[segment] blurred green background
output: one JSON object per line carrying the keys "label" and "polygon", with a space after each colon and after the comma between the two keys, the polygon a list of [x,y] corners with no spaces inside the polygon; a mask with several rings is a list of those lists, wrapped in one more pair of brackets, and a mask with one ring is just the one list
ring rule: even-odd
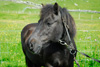
{"label": "blurred green background", "polygon": [[[87,10],[98,11],[100,12],[100,0],[0,0],[0,67],[25,67],[25,60],[24,55],[22,51],[21,42],[21,36],[20,38],[21,31],[25,25],[29,24],[30,23],[34,23],[38,22],[39,18],[39,15],[41,7],[41,3],[46,4],[54,4],[56,1],[61,7],[65,7],[69,10]],[[75,38],[76,43],[77,47],[78,50],[87,54],[94,58],[95,58],[100,60],[100,13],[80,12],[70,12],[70,13],[73,17],[76,23],[77,30],[77,34]],[[100,67],[100,63],[94,61],[90,59],[85,57],[78,53],[76,58],[78,61],[80,65],[80,67]],[[75,66],[73,67],[77,67],[76,63]]]}

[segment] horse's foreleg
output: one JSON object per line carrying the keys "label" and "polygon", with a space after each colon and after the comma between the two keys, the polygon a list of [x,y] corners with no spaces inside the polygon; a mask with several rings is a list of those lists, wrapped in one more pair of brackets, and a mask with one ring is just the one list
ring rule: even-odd
{"label": "horse's foreleg", "polygon": [[51,65],[52,64],[46,63],[45,67],[55,67]]}
{"label": "horse's foreleg", "polygon": [[26,62],[27,67],[37,67],[26,57],[25,56]]}

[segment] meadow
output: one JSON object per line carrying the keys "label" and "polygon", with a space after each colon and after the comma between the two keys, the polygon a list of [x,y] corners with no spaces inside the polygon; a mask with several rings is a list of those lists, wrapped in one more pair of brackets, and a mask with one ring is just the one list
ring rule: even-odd
{"label": "meadow", "polygon": [[[21,42],[21,31],[25,25],[29,24],[30,23],[37,23],[39,19],[39,15],[40,9],[26,9],[25,12],[22,12],[24,8],[28,6],[32,7],[32,5],[20,4],[14,2],[8,1],[0,1],[0,67],[25,67],[25,60],[24,55],[22,51]],[[75,40],[77,47],[78,50],[87,54],[94,58],[99,59],[100,61],[100,14],[96,13],[92,13],[74,12],[70,12],[70,13],[73,17],[76,23],[77,33]],[[93,10],[100,11],[100,9],[99,5],[100,1],[98,0],[79,0],[81,1],[73,0],[56,0],[60,6],[65,7],[69,9],[80,9],[85,10],[83,9],[89,10]],[[80,67],[100,67],[100,63],[94,61],[90,59],[85,57],[82,55],[78,53],[76,58],[78,61],[80,65]],[[53,1],[51,0],[44,0],[46,1],[38,0],[40,1],[34,0],[29,0],[32,2],[40,4],[41,3],[45,3],[43,4],[50,3],[55,3],[50,1]],[[75,6],[74,3],[77,3],[78,5],[79,6]],[[73,67],[77,67],[76,63],[75,66]],[[23,0],[25,1],[27,0]]]}

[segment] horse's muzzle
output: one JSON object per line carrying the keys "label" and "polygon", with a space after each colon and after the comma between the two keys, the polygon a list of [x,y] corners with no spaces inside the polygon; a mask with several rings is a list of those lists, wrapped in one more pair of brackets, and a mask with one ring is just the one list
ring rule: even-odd
{"label": "horse's muzzle", "polygon": [[35,53],[35,54],[39,54],[41,50],[42,46],[39,46],[42,44],[38,42],[37,43],[36,39],[32,38],[33,39],[29,40],[29,49]]}
{"label": "horse's muzzle", "polygon": [[30,50],[33,50],[36,43],[36,41],[37,40],[33,39],[29,41],[29,46]]}

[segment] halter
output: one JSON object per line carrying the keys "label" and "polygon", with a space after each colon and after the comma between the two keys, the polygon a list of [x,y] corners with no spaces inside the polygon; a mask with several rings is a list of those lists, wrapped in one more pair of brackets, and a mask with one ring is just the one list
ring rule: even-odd
{"label": "halter", "polygon": [[[76,63],[78,67],[80,67],[79,63],[78,62],[75,57],[76,52],[78,52],[83,55],[89,58],[90,58],[95,61],[99,63],[100,63],[100,60],[99,60],[92,58],[88,55],[84,53],[80,52],[76,49],[74,48],[73,43],[69,34],[69,30],[68,32],[69,27],[67,23],[66,25],[65,16],[61,11],[61,15],[62,23],[65,29],[67,36],[68,36],[69,44],[66,44],[68,43],[60,39],[58,42],[62,45],[65,45],[69,51],[72,56],[73,54],[74,60]],[[65,48],[65,52],[66,54],[66,50]],[[63,15],[62,16],[62,14],[63,14]],[[68,22],[69,22],[69,21],[68,20]]]}
{"label": "halter", "polygon": [[[69,43],[69,45],[67,44],[68,43],[60,39],[58,42],[62,45],[65,45],[69,51],[72,56],[73,54],[74,60],[76,63],[78,67],[80,67],[79,63],[78,62],[75,57],[75,55],[77,51],[74,47],[73,44],[73,43],[69,34],[69,30],[68,32],[69,27],[66,23],[66,21],[65,21],[63,16],[61,16],[62,20],[62,23],[65,29],[66,33],[68,37]],[[65,55],[66,53],[66,48],[65,50]]]}
{"label": "halter", "polygon": [[74,46],[73,45],[71,38],[68,31],[69,27],[64,20],[64,19],[61,20],[64,22],[62,22],[66,31],[68,38],[69,42],[69,46],[64,40],[63,42],[60,38],[59,43],[62,45],[66,45],[68,49],[69,49],[71,54],[75,54],[77,52],[75,51],[74,52],[71,50],[75,50]]}
{"label": "halter", "polygon": [[[67,49],[69,50],[71,55],[73,55],[74,59],[74,60],[76,63],[78,67],[80,67],[79,63],[78,62],[75,57],[76,52],[77,52],[73,45],[71,38],[68,31],[69,27],[70,26],[66,25],[66,23],[62,17],[62,22],[66,31],[68,38],[69,42],[69,46],[64,40],[63,42],[60,38],[59,43],[62,45],[66,45]],[[64,50],[66,51],[66,49]],[[65,53],[66,53],[67,52],[65,52]]]}

